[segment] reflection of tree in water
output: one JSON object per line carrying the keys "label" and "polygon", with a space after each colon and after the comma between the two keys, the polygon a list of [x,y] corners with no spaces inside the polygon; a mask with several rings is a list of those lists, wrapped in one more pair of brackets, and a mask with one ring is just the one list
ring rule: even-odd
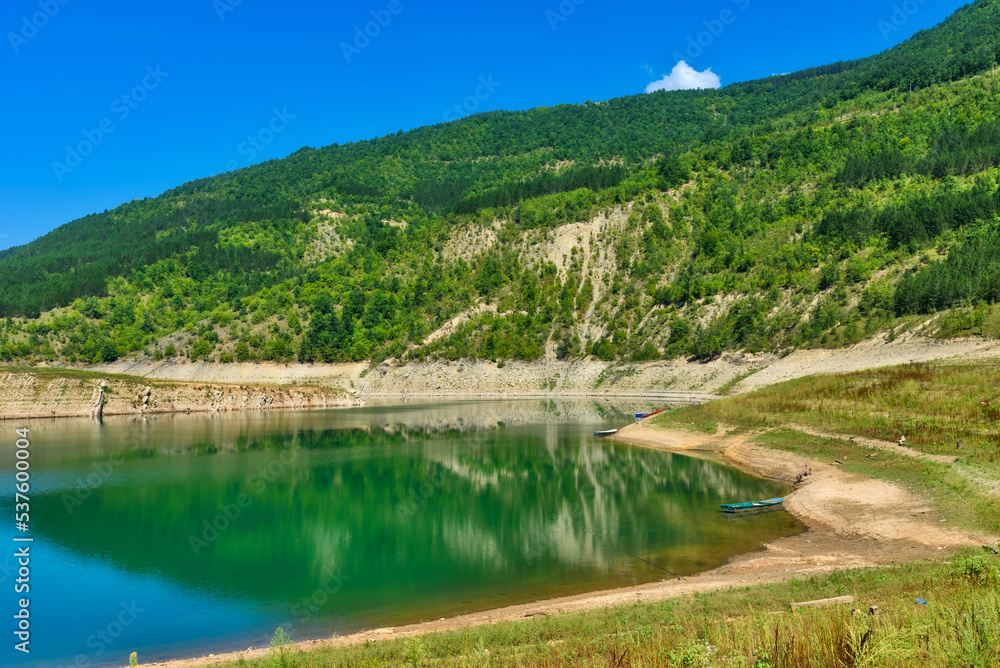
{"label": "reflection of tree in water", "polygon": [[563,563],[588,563],[597,568],[611,564],[626,550],[644,554],[658,546],[646,543],[637,529],[649,521],[656,522],[655,541],[676,544],[697,539],[706,528],[691,520],[710,508],[714,516],[719,499],[748,498],[772,492],[775,488],[712,462],[654,451],[592,443],[587,438],[576,444],[557,448],[551,435],[546,435],[543,457],[525,459],[517,448],[481,448],[465,462],[447,452],[442,457],[429,456],[452,475],[463,479],[480,494],[497,497],[496,506],[520,509],[517,520],[523,555],[529,557],[552,553]]}
{"label": "reflection of tree in water", "polygon": [[[774,486],[707,461],[596,441],[577,425],[439,427],[427,424],[393,424],[385,427],[369,424],[341,429],[301,428],[290,433],[240,434],[210,451],[152,442],[141,460],[131,461],[69,516],[58,489],[35,500],[41,516],[47,517],[47,537],[79,554],[109,560],[128,570],[149,571],[199,588],[266,600],[287,600],[309,595],[323,578],[342,573],[352,578],[334,605],[391,606],[408,597],[443,600],[502,583],[511,590],[536,588],[579,575],[650,580],[649,567],[622,555],[661,555],[677,546],[699,545],[715,554],[734,529],[718,517],[718,502],[772,495]],[[205,526],[244,494],[252,503],[196,557],[189,537],[205,538]]]}
{"label": "reflection of tree in water", "polygon": [[125,451],[132,458],[160,455],[209,454],[220,451],[243,451],[262,448],[287,447],[287,434],[313,430],[358,429],[399,433],[409,438],[452,432],[466,433],[481,430],[495,430],[506,426],[552,424],[603,424],[610,419],[615,427],[631,422],[633,410],[660,407],[661,401],[603,400],[598,401],[552,400],[460,402],[296,412],[288,411],[183,415],[115,416],[106,418],[101,425],[75,420],[62,420],[45,423],[38,430],[45,433],[49,442],[73,442],[78,444],[74,452],[82,458],[106,456],[112,452]]}

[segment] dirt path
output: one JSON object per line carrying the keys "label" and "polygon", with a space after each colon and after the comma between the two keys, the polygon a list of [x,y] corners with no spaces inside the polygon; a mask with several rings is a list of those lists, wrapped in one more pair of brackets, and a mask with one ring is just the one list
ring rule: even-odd
{"label": "dirt path", "polygon": [[826,432],[807,426],[789,424],[787,428],[821,438],[849,440],[855,444],[891,452],[916,459],[945,464],[951,464],[956,461],[956,457],[943,455],[935,455],[921,452],[906,446],[900,446],[898,443],[858,436]]}
{"label": "dirt path", "polygon": [[988,479],[965,465],[961,464],[958,457],[945,455],[936,455],[925,453],[891,442],[851,435],[831,433],[800,425],[788,425],[787,428],[822,438],[849,440],[856,444],[892,452],[924,461],[928,461],[945,464],[953,464],[956,472],[983,492],[988,494],[1000,496],[1000,482]]}
{"label": "dirt path", "polygon": [[[898,550],[922,550],[982,544],[985,539],[959,530],[942,528],[933,510],[921,498],[891,483],[847,472],[838,467],[810,460],[794,454],[768,449],[750,444],[746,435],[714,437],[659,429],[636,424],[619,431],[618,440],[648,447],[676,450],[697,450],[717,453],[727,462],[764,477],[791,482],[808,469],[810,473],[786,500],[784,507],[817,534],[825,548],[850,549],[859,562],[888,563],[899,558]],[[806,560],[815,555],[812,548],[800,555]],[[776,542],[796,542],[798,537]],[[832,536],[837,538],[836,544],[827,542]],[[850,545],[839,544],[846,539]]]}
{"label": "dirt path", "polygon": [[948,339],[935,339],[908,332],[893,341],[888,341],[885,333],[843,349],[824,349],[798,350],[769,364],[758,372],[737,383],[731,393],[740,394],[795,378],[813,375],[846,373],[880,367],[936,360],[948,360],[958,363],[973,363],[984,360],[995,360],[1000,354],[1000,348],[996,341],[979,337]]}
{"label": "dirt path", "polygon": [[[808,527],[805,533],[771,542],[758,551],[732,559],[722,567],[694,576],[501,608],[452,618],[299,643],[296,648],[306,650],[397,638],[551,614],[672,598],[694,593],[784,580],[848,568],[856,568],[942,557],[961,547],[997,542],[995,537],[977,536],[961,530],[945,528],[936,513],[923,500],[900,487],[791,454],[751,445],[746,436],[710,436],[658,429],[638,424],[621,429],[615,439],[633,445],[719,458],[761,476],[793,483],[798,475],[811,468],[811,473],[786,499],[785,508]],[[174,668],[187,668],[265,656],[267,649],[256,649],[245,652],[152,664]]]}

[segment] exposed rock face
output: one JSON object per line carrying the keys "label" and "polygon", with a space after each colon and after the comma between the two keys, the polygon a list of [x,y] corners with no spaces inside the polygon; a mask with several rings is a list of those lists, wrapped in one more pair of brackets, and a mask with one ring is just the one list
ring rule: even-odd
{"label": "exposed rock face", "polygon": [[103,416],[103,411],[106,398],[105,389],[107,386],[106,381],[102,381],[94,388],[92,403],[90,412],[90,416],[99,419]]}
{"label": "exposed rock face", "polygon": [[130,415],[177,412],[215,412],[293,408],[316,408],[353,405],[356,401],[347,392],[338,389],[309,387],[279,387],[172,382],[147,383],[129,379],[100,380],[21,373],[0,373],[0,419],[54,417],[87,417],[98,418],[111,415]]}
{"label": "exposed rock face", "polygon": [[96,380],[23,373],[0,373],[0,417],[92,416],[100,403],[100,415],[201,411],[219,411],[336,406],[365,401],[410,399],[429,396],[475,399],[483,398],[636,397],[653,398],[666,404],[708,402],[720,388],[737,394],[798,377],[820,373],[841,373],[911,362],[946,358],[971,363],[1000,358],[1000,348],[995,341],[979,338],[937,341],[908,333],[891,342],[875,339],[841,350],[799,350],[787,355],[728,353],[706,363],[687,359],[613,363],[591,359],[564,361],[546,358],[536,361],[439,360],[402,364],[393,358],[373,367],[366,363],[332,365],[252,363],[235,364],[125,361],[90,368],[100,373],[133,375],[141,378],[113,381],[105,387],[101,402]]}

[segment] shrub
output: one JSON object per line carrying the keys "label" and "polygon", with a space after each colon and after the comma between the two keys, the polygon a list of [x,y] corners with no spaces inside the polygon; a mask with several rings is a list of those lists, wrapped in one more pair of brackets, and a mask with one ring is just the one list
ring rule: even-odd
{"label": "shrub", "polygon": [[649,361],[657,359],[660,357],[659,351],[657,349],[652,343],[647,341],[644,345],[635,352],[631,358],[635,361]]}
{"label": "shrub", "polygon": [[973,585],[980,586],[991,584],[998,587],[998,572],[997,561],[988,554],[961,556],[954,562],[957,579],[965,581]]}
{"label": "shrub", "polygon": [[288,647],[292,641],[282,628],[278,626],[270,643],[269,654],[274,664],[283,668],[289,665]]}
{"label": "shrub", "polygon": [[617,355],[617,348],[611,341],[604,339],[593,345],[593,355],[604,361],[613,361]]}

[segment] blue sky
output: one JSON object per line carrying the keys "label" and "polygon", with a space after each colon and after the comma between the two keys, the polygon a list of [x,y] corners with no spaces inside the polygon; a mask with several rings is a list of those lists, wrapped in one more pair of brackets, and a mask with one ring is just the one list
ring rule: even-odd
{"label": "blue sky", "polygon": [[[845,0],[817,3],[752,0],[712,0],[696,3],[589,0],[515,0],[473,3],[432,3],[427,0],[342,0],[338,2],[239,0],[106,1],[62,0],[7,0],[0,9],[0,84],[4,133],[0,166],[0,249],[22,244],[66,222],[138,197],[153,196],[186,181],[289,154],[301,147],[343,143],[452,119],[469,110],[520,109],[638,94],[673,71],[680,54],[692,67],[667,80],[705,81],[707,67],[725,84],[877,53],[942,20],[965,2],[953,0]],[[356,38],[366,28],[374,37]]]}

